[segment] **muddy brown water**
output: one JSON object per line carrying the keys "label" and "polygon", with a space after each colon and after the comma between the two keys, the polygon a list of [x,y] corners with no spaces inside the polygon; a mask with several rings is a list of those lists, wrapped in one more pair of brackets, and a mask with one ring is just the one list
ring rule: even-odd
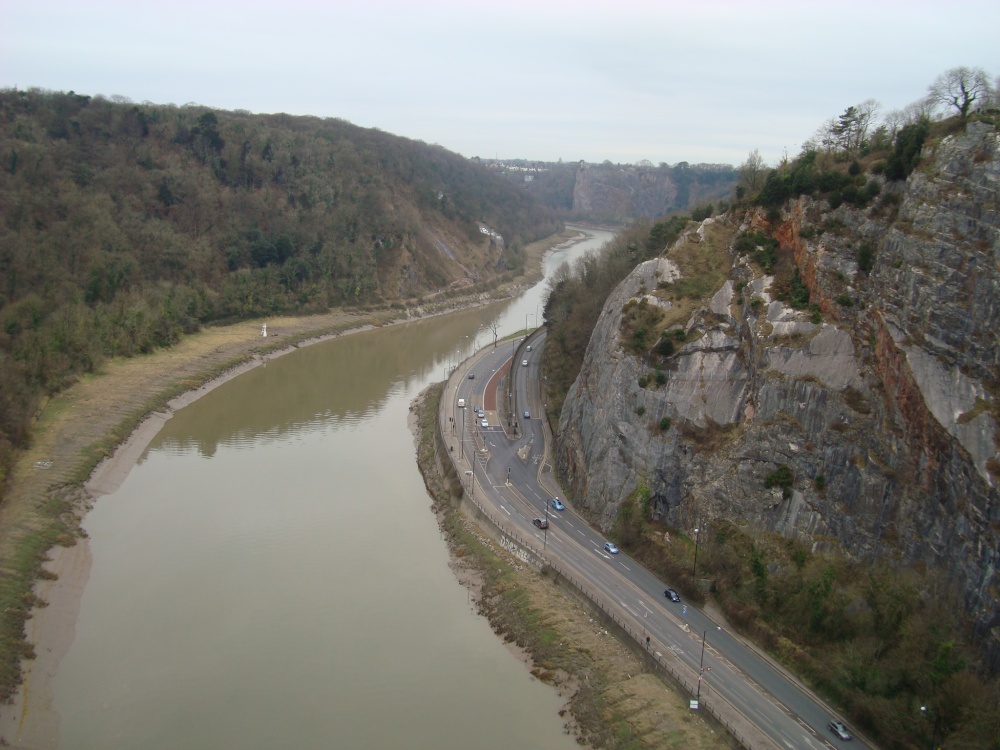
{"label": "muddy brown water", "polygon": [[[60,748],[447,748],[576,748],[558,713],[564,701],[529,674],[478,615],[448,565],[448,554],[416,465],[407,416],[412,398],[478,347],[493,343],[484,323],[499,315],[501,336],[533,325],[546,294],[544,281],[517,299],[457,314],[344,337],[305,348],[267,363],[213,390],[169,419],[117,491],[99,499],[84,521],[92,556],[91,574],[83,591],[74,639],[52,682]],[[610,239],[610,233],[589,230],[588,240],[548,256],[545,273]]]}

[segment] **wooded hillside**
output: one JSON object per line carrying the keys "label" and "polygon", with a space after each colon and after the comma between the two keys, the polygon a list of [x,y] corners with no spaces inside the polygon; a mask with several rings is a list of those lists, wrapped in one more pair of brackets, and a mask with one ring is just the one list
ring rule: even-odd
{"label": "wooded hillside", "polygon": [[[23,443],[39,396],[57,390],[108,355],[128,355],[168,344],[207,321],[398,300],[491,281],[522,264],[522,244],[558,231],[558,220],[528,194],[479,165],[444,149],[333,119],[212,111],[200,106],[166,106],[52,92],[0,90],[0,487],[11,449]],[[502,241],[480,231],[480,222],[501,236]]]}

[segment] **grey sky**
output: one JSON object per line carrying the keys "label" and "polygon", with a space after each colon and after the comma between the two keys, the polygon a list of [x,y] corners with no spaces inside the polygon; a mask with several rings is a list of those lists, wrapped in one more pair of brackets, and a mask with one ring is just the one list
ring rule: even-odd
{"label": "grey sky", "polygon": [[133,100],[333,117],[440,145],[467,156],[626,162],[741,162],[754,147],[772,164],[786,151],[792,157],[823,122],[853,104],[874,97],[887,112],[918,100],[940,72],[961,65],[984,68],[991,76],[1000,75],[1000,2],[945,1],[714,2],[554,0],[458,1],[187,0],[151,2],[132,0],[0,0],[0,86],[127,96]]}

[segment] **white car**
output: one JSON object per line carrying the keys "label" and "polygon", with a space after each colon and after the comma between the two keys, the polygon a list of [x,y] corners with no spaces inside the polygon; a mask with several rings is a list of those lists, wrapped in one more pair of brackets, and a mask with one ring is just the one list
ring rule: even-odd
{"label": "white car", "polygon": [[845,725],[839,721],[835,720],[831,720],[828,724],[828,727],[839,740],[846,741],[850,741],[852,738]]}
{"label": "white car", "polygon": [[487,419],[482,419],[481,422],[481,427],[486,428],[490,427]]}
{"label": "white car", "polygon": [[611,542],[606,542],[604,546],[605,551],[606,551],[610,554],[618,554],[619,550],[615,544]]}
{"label": "white car", "polygon": [[528,361],[527,359],[523,359],[521,364],[526,367],[527,365],[528,367]]}

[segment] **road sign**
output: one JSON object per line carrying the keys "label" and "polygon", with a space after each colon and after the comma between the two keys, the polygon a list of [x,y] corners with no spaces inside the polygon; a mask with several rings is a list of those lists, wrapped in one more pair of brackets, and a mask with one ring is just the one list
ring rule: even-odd
{"label": "road sign", "polygon": [[699,708],[699,701],[696,699],[691,699],[689,702],[691,711],[692,710],[698,710]]}

